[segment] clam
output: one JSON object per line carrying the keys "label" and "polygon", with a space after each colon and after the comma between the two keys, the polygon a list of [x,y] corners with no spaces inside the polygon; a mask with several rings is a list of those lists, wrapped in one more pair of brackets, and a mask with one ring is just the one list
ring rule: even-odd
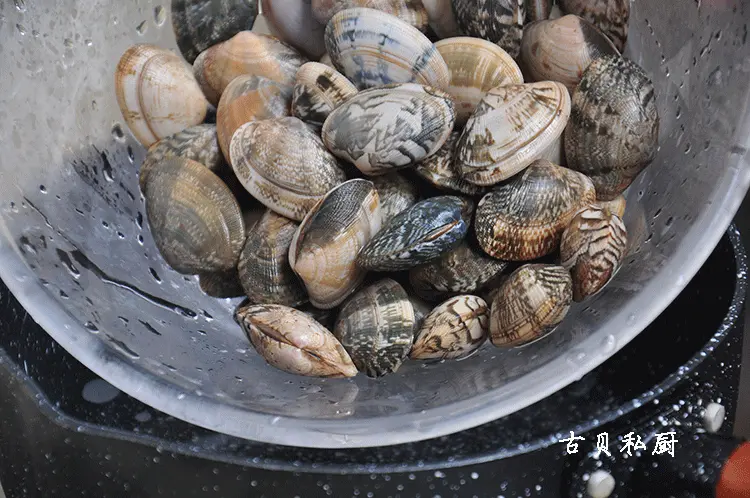
{"label": "clam", "polygon": [[327,52],[320,58],[319,62],[333,69],[336,69],[329,54]]}
{"label": "clam", "polygon": [[624,196],[621,194],[610,201],[598,201],[597,204],[599,205],[613,215],[614,215],[623,220],[627,202]]}
{"label": "clam", "polygon": [[573,299],[578,302],[599,292],[614,276],[626,254],[627,242],[627,231],[620,217],[597,205],[593,205],[578,213],[563,233],[560,248],[561,265],[571,272],[573,287]]}
{"label": "clam", "polygon": [[627,188],[642,170],[648,166],[655,157],[658,145],[659,121],[653,84],[645,73],[635,62],[619,57],[606,56],[592,62],[573,95],[571,119],[564,136],[565,154],[570,168],[580,171],[591,178],[596,188],[598,199],[606,201],[615,198]]}
{"label": "clam", "polygon": [[516,175],[536,159],[544,156],[548,149],[555,147],[567,124],[571,109],[569,91],[560,83],[547,81],[494,88],[487,93],[467,123],[457,145],[456,159],[466,180],[477,185],[492,185]]}
{"label": "clam", "polygon": [[297,306],[308,301],[304,287],[292,270],[288,258],[290,244],[298,227],[297,223],[268,210],[249,234],[239,257],[238,269],[240,281],[245,293],[252,302],[270,304],[281,304],[289,306]]}
{"label": "clam", "polygon": [[521,174],[494,189],[480,201],[476,214],[475,230],[478,242],[487,254],[500,259],[514,261],[527,261],[545,256],[558,248],[562,234],[577,212],[595,200],[595,191],[591,181],[584,175],[553,164],[545,160],[537,160]]}
{"label": "clam", "polygon": [[409,280],[416,294],[427,300],[434,301],[461,294],[476,292],[506,270],[508,263],[487,256],[480,250],[476,249],[466,241],[462,241],[457,247],[431,262],[412,268],[409,272]]}
{"label": "clam", "polygon": [[235,132],[230,145],[230,162],[237,177],[250,194],[269,208],[281,215],[297,221],[302,220],[309,210],[331,189],[347,179],[336,160],[326,149],[319,137],[299,119],[292,117],[284,117],[246,123]]}
{"label": "clam", "polygon": [[199,275],[199,285],[202,291],[208,296],[222,299],[240,297],[245,295],[244,291],[239,279],[237,269],[232,269],[227,271],[207,273]]}
{"label": "clam", "polygon": [[451,76],[451,81],[446,90],[453,98],[456,105],[457,121],[460,125],[466,122],[488,91],[496,87],[523,83],[523,76],[517,64],[506,51],[494,44],[482,39],[466,37],[456,37],[438,41],[435,45],[448,66]]}
{"label": "clam", "polygon": [[406,270],[437,258],[457,246],[466,235],[471,220],[466,218],[467,203],[463,199],[453,196],[441,196],[424,200],[390,219],[360,252],[357,261],[358,265],[369,270],[382,271],[395,271]]}
{"label": "clam", "polygon": [[296,76],[292,102],[292,114],[308,124],[321,128],[326,119],[331,112],[357,93],[356,87],[339,72],[321,63],[315,62],[308,62],[301,66]]}
{"label": "clam", "polygon": [[563,83],[572,95],[584,72],[594,59],[607,55],[620,55],[610,40],[593,25],[579,17],[574,15],[567,15],[558,19],[541,21],[526,27],[521,48],[521,54],[529,75],[534,81],[551,80]]}
{"label": "clam", "polygon": [[234,269],[245,238],[245,226],[240,208],[228,187],[213,173],[201,164],[186,158],[170,158],[161,162],[148,176],[144,192],[148,222],[156,245],[163,258],[177,272],[187,274],[227,271]]}
{"label": "clam", "polygon": [[462,295],[451,298],[437,306],[426,318],[416,338],[409,355],[411,359],[418,360],[441,359],[458,359],[467,357],[476,351],[486,340],[488,335],[490,315],[490,310],[485,301],[479,297],[468,295]]}
{"label": "clam", "polygon": [[378,195],[372,182],[361,179],[355,179],[346,182],[331,190],[307,215],[295,234],[289,252],[289,261],[292,268],[304,283],[313,306],[327,309],[335,307],[346,299],[364,279],[365,271],[356,265],[356,258],[362,247],[380,230],[382,221]]}
{"label": "clam", "polygon": [[258,14],[258,0],[172,0],[171,5],[172,23],[178,47],[187,61],[192,64],[200,53],[210,47],[226,40],[243,30],[251,30]]}
{"label": "clam", "polygon": [[443,89],[447,87],[450,81],[450,73],[442,57],[427,37],[414,27],[387,13],[367,8],[354,8],[341,11],[333,16],[326,28],[325,41],[328,52],[335,67],[360,89],[394,83],[417,83]]}
{"label": "clam", "polygon": [[217,142],[216,125],[203,124],[188,128],[169,137],[164,138],[152,145],[149,149],[139,171],[139,182],[142,193],[144,191],[147,178],[152,169],[165,159],[175,157],[182,157],[193,160],[204,165],[213,172],[219,174],[224,168],[225,162]]}
{"label": "clam", "polygon": [[271,365],[279,369],[293,374],[329,378],[353,377],[358,373],[349,355],[332,333],[308,315],[293,308],[273,304],[269,305],[251,305],[239,308],[235,314],[235,318],[258,353]]}
{"label": "clam", "polygon": [[399,19],[423,32],[427,29],[429,21],[428,13],[422,3],[422,0],[312,0],[312,10],[316,19],[323,24],[327,24],[334,15],[342,10],[359,7],[369,8],[385,12]]}
{"label": "clam", "polygon": [[139,142],[147,148],[161,139],[172,135],[192,126],[202,123],[207,113],[208,105],[188,66],[180,57],[168,51],[151,45],[141,44],[130,47],[123,55],[117,66],[115,74],[115,92],[120,110],[129,128]]}
{"label": "clam", "polygon": [[461,176],[456,166],[454,159],[454,155],[460,132],[455,131],[450,134],[448,139],[438,151],[438,152],[416,164],[415,171],[418,175],[439,189],[443,190],[460,192],[460,193],[471,196],[479,195],[485,192],[484,188],[465,181]]}
{"label": "clam", "polygon": [[630,0],[560,0],[560,4],[563,10],[567,13],[577,15],[592,23],[596,26],[613,41],[616,48],[621,52],[624,48],[627,39],[630,10]]}
{"label": "clam", "polygon": [[415,334],[420,330],[425,319],[430,313],[434,307],[430,303],[414,295],[410,294],[409,297],[414,313],[415,318],[414,325],[414,332]]}
{"label": "clam", "polygon": [[[526,23],[530,23],[549,19],[551,12],[553,0],[525,0],[526,18]],[[524,28],[524,37],[525,35],[525,30],[528,28]]]}
{"label": "clam", "polygon": [[422,0],[422,3],[427,11],[430,25],[438,38],[447,38],[459,35],[459,30],[451,4],[451,0]]}
{"label": "clam", "polygon": [[243,31],[226,41],[211,47],[200,54],[194,64],[194,74],[207,99],[214,105],[218,105],[221,96],[227,86],[238,76],[245,74],[261,76],[285,85],[292,86],[297,70],[307,60],[294,49],[272,36],[259,34],[247,31]]}
{"label": "clam", "polygon": [[414,331],[414,310],[406,292],[396,281],[389,279],[383,279],[361,290],[347,300],[342,308],[335,325],[334,333],[351,357],[358,370],[371,377],[379,377],[396,371],[409,353],[413,341]]}
{"label": "clam", "polygon": [[455,122],[454,106],[449,95],[439,90],[415,84],[397,84],[362,91],[334,110],[325,121],[322,131],[322,138],[329,150],[338,157],[353,163],[362,172],[369,175],[377,175],[405,167],[428,157],[437,152],[448,138]]}
{"label": "clam", "polygon": [[497,44],[513,57],[518,57],[525,18],[525,7],[524,0],[452,0],[455,16],[461,31],[464,35],[484,39]]}
{"label": "clam", "polygon": [[262,0],[263,14],[270,26],[272,31],[280,38],[311,58],[317,59],[325,52],[324,35],[325,25],[318,22],[313,16],[311,0]]}
{"label": "clam", "polygon": [[276,82],[262,76],[248,75],[241,75],[234,79],[226,88],[222,94],[217,110],[217,131],[219,144],[223,154],[229,161],[230,155],[229,148],[232,137],[238,128],[248,122],[280,117],[288,116],[292,97],[292,86]]}
{"label": "clam", "polygon": [[389,174],[373,178],[372,181],[376,188],[379,196],[382,216],[384,220],[389,220],[398,214],[416,204],[419,196],[416,187],[408,180],[398,173]]}
{"label": "clam", "polygon": [[311,317],[329,330],[333,329],[338,311],[336,308],[328,309],[321,309],[317,308],[308,302],[295,308]]}
{"label": "clam", "polygon": [[561,266],[537,264],[527,264],[515,271],[501,286],[491,306],[490,327],[490,339],[496,347],[506,348],[524,345],[545,337],[565,318],[572,300],[572,283],[570,273]]}

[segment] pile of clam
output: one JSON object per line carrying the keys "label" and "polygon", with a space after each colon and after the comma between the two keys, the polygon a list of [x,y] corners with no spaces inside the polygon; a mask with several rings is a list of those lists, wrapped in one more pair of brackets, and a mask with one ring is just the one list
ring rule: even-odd
{"label": "pile of clam", "polygon": [[623,192],[656,155],[659,122],[652,83],[640,67],[620,54],[627,32],[628,0],[562,0],[565,16],[556,18],[544,0],[269,0],[262,3],[275,36],[250,32],[260,6],[249,0],[173,0],[172,17],[182,56],[151,45],[130,47],[117,66],[116,92],[123,115],[133,134],[149,151],[139,173],[149,225],[161,256],[177,272],[198,276],[203,291],[214,297],[247,297],[234,316],[257,351],[270,365],[295,374],[326,377],[381,376],[397,370],[406,357],[416,360],[461,359],[475,353],[488,338],[498,348],[520,347],[549,335],[565,317],[572,303],[595,295],[615,276],[627,250]]}

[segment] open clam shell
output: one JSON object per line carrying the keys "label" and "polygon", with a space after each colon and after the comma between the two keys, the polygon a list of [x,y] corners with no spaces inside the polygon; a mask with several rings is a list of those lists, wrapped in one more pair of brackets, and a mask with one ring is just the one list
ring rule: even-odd
{"label": "open clam shell", "polygon": [[292,114],[308,124],[321,128],[326,119],[331,112],[357,93],[356,87],[339,72],[324,64],[317,62],[308,62],[301,66],[297,72],[292,101]]}
{"label": "open clam shell", "polygon": [[417,163],[414,171],[422,178],[441,190],[453,191],[472,196],[479,195],[485,192],[485,188],[475,185],[464,180],[461,176],[454,159],[455,149],[461,133],[453,130],[448,139],[438,151],[428,158]]}
{"label": "open clam shell", "polygon": [[327,24],[334,15],[339,12],[346,9],[360,7],[373,9],[385,12],[396,17],[423,32],[427,29],[429,21],[428,14],[421,0],[312,0],[312,10],[316,19],[323,24]]}
{"label": "open clam shell", "polygon": [[324,37],[325,23],[318,22],[313,15],[311,0],[262,0],[263,13],[270,26],[272,32],[277,36],[311,58],[318,59],[325,51]]}
{"label": "open clam shell", "polygon": [[442,39],[445,38],[454,37],[459,35],[459,30],[450,0],[421,0],[427,12],[430,25],[437,36]]}
{"label": "open clam shell", "polygon": [[452,0],[455,16],[461,31],[464,35],[484,39],[497,44],[513,57],[518,57],[525,18],[525,0]]}
{"label": "open clam shell", "polygon": [[416,204],[419,196],[416,188],[411,182],[401,175],[397,173],[389,174],[373,178],[372,181],[376,188],[380,199],[381,211],[384,220],[389,220],[398,214]]}
{"label": "open clam shell", "polygon": [[560,4],[564,12],[582,17],[596,26],[611,39],[617,49],[622,52],[627,41],[630,10],[630,0],[560,0]]}
{"label": "open clam shell", "polygon": [[442,359],[458,359],[466,357],[475,352],[487,339],[489,328],[490,310],[486,302],[479,297],[470,295],[462,295],[451,298],[437,306],[425,319],[417,335],[409,355],[411,359],[419,360]]}

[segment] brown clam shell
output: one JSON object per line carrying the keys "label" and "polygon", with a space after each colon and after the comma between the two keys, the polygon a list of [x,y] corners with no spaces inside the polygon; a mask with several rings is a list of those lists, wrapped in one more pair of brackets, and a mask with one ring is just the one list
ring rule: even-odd
{"label": "brown clam shell", "polygon": [[[552,8],[553,0],[525,0],[526,16],[526,23],[530,23],[549,19]],[[524,37],[527,28],[529,27],[527,25],[524,29]]]}
{"label": "brown clam shell", "polygon": [[241,297],[245,294],[242,286],[239,280],[237,269],[233,269],[228,271],[207,273],[199,275],[199,285],[202,291],[207,295],[212,297],[221,299]]}
{"label": "brown clam shell", "polygon": [[622,219],[624,218],[624,216],[627,204],[626,198],[622,194],[610,201],[604,201],[598,200],[597,204],[606,210],[610,213]]}
{"label": "brown clam shell", "polygon": [[309,62],[302,65],[297,72],[292,101],[292,114],[308,124],[321,128],[325,120],[331,112],[357,93],[356,87],[344,76],[334,69],[319,62]]}
{"label": "brown clam shell", "polygon": [[596,26],[611,39],[617,49],[622,52],[627,41],[630,12],[630,0],[560,0],[561,8],[567,13],[578,15]]}
{"label": "brown clam shell", "polygon": [[314,16],[320,23],[327,24],[334,15],[340,11],[351,8],[361,7],[373,9],[385,12],[392,15],[413,26],[423,32],[427,29],[429,22],[428,14],[421,0],[312,0],[312,11]]}
{"label": "brown clam shell", "polygon": [[419,360],[442,359],[458,359],[467,357],[476,351],[487,339],[489,328],[490,310],[485,301],[479,297],[470,295],[460,295],[452,298],[440,304],[426,317],[417,335],[409,355],[411,359]]}
{"label": "brown clam shell", "polygon": [[460,135],[460,131],[453,131],[450,135],[448,139],[436,153],[416,164],[414,171],[421,177],[439,189],[449,191],[454,191],[471,196],[480,195],[486,192],[485,188],[468,182],[463,179],[454,160],[456,146]]}
{"label": "brown clam shell", "polygon": [[391,173],[377,177],[373,177],[372,181],[376,188],[380,199],[381,212],[383,219],[388,220],[417,203],[419,196],[415,185],[403,176],[397,173]]}

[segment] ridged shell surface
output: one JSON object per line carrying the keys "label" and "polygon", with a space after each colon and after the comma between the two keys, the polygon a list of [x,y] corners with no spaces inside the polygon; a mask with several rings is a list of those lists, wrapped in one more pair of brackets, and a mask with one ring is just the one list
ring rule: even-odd
{"label": "ridged shell surface", "polygon": [[398,173],[393,173],[382,176],[372,178],[380,199],[381,211],[384,220],[389,220],[403,211],[413,206],[417,202],[419,195],[414,184]]}
{"label": "ridged shell surface", "polygon": [[447,65],[431,41],[416,28],[387,13],[367,8],[353,8],[338,12],[327,25],[325,39],[327,50],[335,67],[360,89],[395,83],[417,83],[441,89],[447,88],[450,81],[450,75]]}
{"label": "ridged shell surface", "polygon": [[208,296],[221,299],[241,297],[245,294],[239,279],[237,269],[233,269],[229,271],[206,273],[199,275],[199,285],[202,291]]}
{"label": "ridged shell surface", "polygon": [[452,0],[453,7],[460,30],[464,35],[484,39],[497,44],[513,57],[518,57],[525,18],[525,0]]}
{"label": "ridged shell surface", "polygon": [[459,30],[450,0],[422,0],[423,5],[427,11],[430,25],[435,33],[440,39],[458,36]]}
{"label": "ridged shell surface", "polygon": [[340,169],[337,161],[326,149],[319,137],[298,119],[291,116],[247,123],[239,128],[232,139],[230,147],[231,164],[237,177],[250,194],[269,208],[281,215],[297,221],[302,220],[311,208],[332,188],[346,180],[344,172]]}
{"label": "ridged shell surface", "polygon": [[560,4],[563,10],[567,13],[578,15],[595,25],[611,39],[618,50],[622,52],[627,41],[630,12],[630,0],[560,0]]}
{"label": "ridged shell surface", "polygon": [[352,163],[362,172],[369,175],[379,175],[413,164],[436,153],[449,137],[455,121],[454,105],[449,95],[439,90],[415,84],[400,84],[361,91],[331,113],[323,125],[322,134],[323,141],[333,154]]}
{"label": "ridged shell surface", "polygon": [[368,8],[385,12],[396,17],[421,31],[426,31],[429,21],[428,14],[421,0],[312,0],[312,8],[314,15],[320,23],[327,24],[335,14],[345,9],[361,7]]}
{"label": "ridged shell surface", "polygon": [[398,283],[390,279],[384,279],[361,290],[351,297],[343,306],[336,322],[334,334],[340,341],[351,357],[358,370],[371,377],[379,377],[396,371],[409,353],[414,338],[414,312],[406,292]]}
{"label": "ridged shell surface", "polygon": [[271,28],[272,32],[280,38],[311,58],[318,59],[325,51],[324,37],[325,25],[317,21],[313,16],[311,0],[262,0],[263,13]]}
{"label": "ridged shell surface", "polygon": [[635,62],[619,57],[605,56],[593,62],[588,68],[573,95],[570,123],[564,134],[565,152],[569,167],[585,174],[591,178],[596,188],[598,200],[610,200],[622,193],[642,171],[653,161],[658,147],[659,121],[654,86],[646,74]]}
{"label": "ridged shell surface", "polygon": [[485,301],[479,297],[470,295],[460,295],[452,298],[440,304],[426,317],[411,349],[410,358],[417,360],[444,359],[458,359],[468,357],[478,349],[487,339],[489,328],[490,310]]}
{"label": "ridged shell surface", "polygon": [[557,249],[563,232],[578,211],[595,200],[595,190],[590,180],[582,174],[553,164],[545,160],[538,160],[521,174],[494,189],[480,201],[476,214],[475,229],[478,242],[487,254],[500,259],[512,261],[527,261],[547,255]]}
{"label": "ridged shell surface", "polygon": [[292,114],[308,124],[321,128],[332,111],[341,105],[357,93],[356,87],[343,75],[330,67],[318,62],[309,62],[301,66],[296,76],[292,102]]}
{"label": "ridged shell surface", "polygon": [[620,194],[619,196],[610,201],[597,201],[598,206],[599,205],[610,213],[617,216],[621,219],[623,219],[625,213],[627,202],[624,195]]}
{"label": "ridged shell surface", "polygon": [[461,175],[454,160],[455,151],[458,140],[460,136],[460,132],[454,130],[450,135],[448,139],[438,151],[428,158],[423,160],[416,164],[414,171],[422,178],[426,180],[438,189],[443,190],[459,192],[466,195],[472,196],[479,195],[485,192],[485,188],[475,185],[464,180]]}
{"label": "ridged shell surface", "polygon": [[477,185],[493,185],[518,173],[546,152],[563,133],[571,111],[570,96],[563,84],[555,82],[538,82],[500,87],[490,90],[479,104],[475,112],[468,121],[457,146],[456,159],[466,180]]}

